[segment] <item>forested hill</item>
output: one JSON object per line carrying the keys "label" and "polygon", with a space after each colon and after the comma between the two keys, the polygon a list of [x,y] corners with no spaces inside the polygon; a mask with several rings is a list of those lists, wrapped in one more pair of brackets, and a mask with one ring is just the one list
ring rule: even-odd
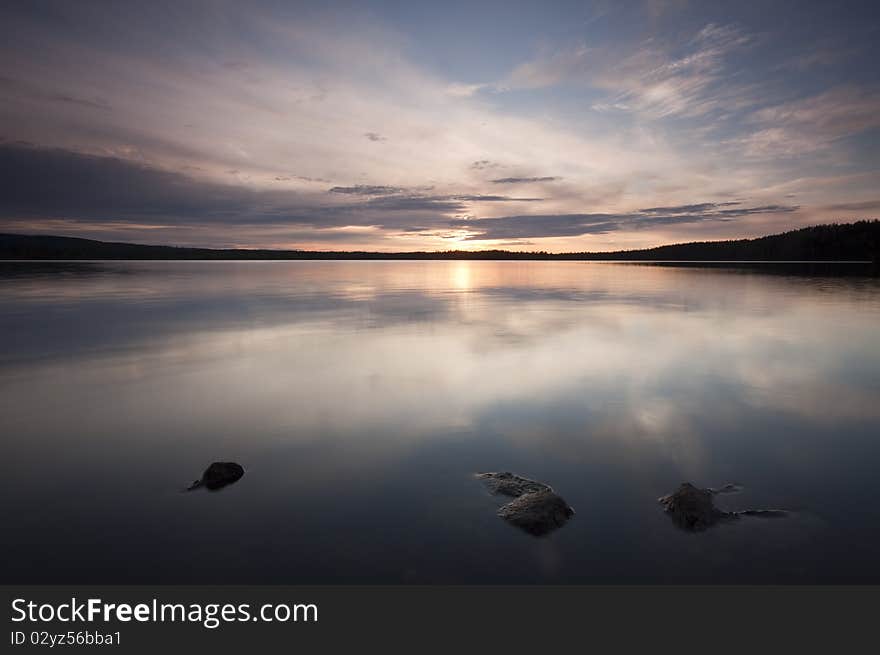
{"label": "forested hill", "polygon": [[169,259],[212,260],[233,259],[241,260],[294,259],[425,259],[566,260],[708,261],[717,260],[747,261],[760,260],[785,261],[880,260],[880,220],[866,220],[848,224],[834,224],[822,225],[754,239],[684,243],[641,250],[589,253],[514,252],[501,250],[387,253],[359,251],[333,251],[208,249],[107,242],[71,237],[0,234],[0,259],[74,260],[97,259],[133,260],[137,259],[158,260]]}
{"label": "forested hill", "polygon": [[584,258],[636,260],[686,260],[783,261],[876,260],[880,251],[880,220],[868,220],[847,224],[830,224],[804,228],[784,233],[757,238],[725,241],[695,242],[662,246],[648,249],[607,253],[584,253]]}

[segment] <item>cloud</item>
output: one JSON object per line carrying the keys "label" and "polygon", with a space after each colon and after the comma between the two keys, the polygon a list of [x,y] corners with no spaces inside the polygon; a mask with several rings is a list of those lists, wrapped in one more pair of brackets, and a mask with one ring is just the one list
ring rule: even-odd
{"label": "cloud", "polygon": [[824,209],[834,211],[880,211],[880,199],[875,199],[861,202],[841,203],[824,206]]}
{"label": "cloud", "polygon": [[[407,212],[418,211],[435,212],[445,216],[465,212],[468,208],[464,198],[452,196],[433,196],[407,195],[398,195],[375,197],[358,206],[360,209],[377,210],[384,212]],[[388,224],[383,218],[382,224]]]}
{"label": "cloud", "polygon": [[297,180],[305,182],[314,183],[326,183],[329,181],[325,179],[307,176],[295,175],[291,176],[285,175],[279,175],[274,178],[275,181],[286,181]]}
{"label": "cloud", "polygon": [[354,195],[366,195],[370,196],[379,195],[387,195],[401,193],[403,189],[396,187],[377,185],[358,185],[346,187],[338,186],[333,187],[328,191],[331,193]]}
{"label": "cloud", "polygon": [[473,194],[429,195],[413,194],[397,194],[371,198],[361,206],[367,209],[379,209],[388,211],[425,210],[437,211],[449,214],[460,213],[467,211],[469,206],[467,203],[480,202],[499,203],[512,202],[540,202],[542,198],[514,197],[501,195]]}
{"label": "cloud", "polygon": [[469,212],[472,203],[537,202],[541,199],[487,194],[425,194],[388,186],[335,187],[331,190],[340,201],[328,201],[326,193],[255,189],[241,184],[222,184],[196,179],[180,172],[161,169],[121,159],[18,144],[0,143],[0,178],[4,179],[4,189],[0,197],[0,222],[7,224],[25,219],[61,219],[86,224],[105,223],[137,225],[144,229],[173,226],[196,225],[231,228],[268,226],[307,227],[318,230],[353,227],[370,227],[390,231],[401,231],[417,225],[424,229],[448,228],[449,218]]}
{"label": "cloud", "polygon": [[859,134],[867,130],[880,128],[880,90],[843,85],[812,96],[785,103],[769,106],[756,111],[750,117],[750,123],[762,126],[736,142],[750,155],[759,157],[792,156],[828,148],[841,139]]}
{"label": "cloud", "polygon": [[101,157],[62,150],[3,144],[0,148],[0,175],[6,182],[0,198],[0,211],[4,217],[37,216],[124,220],[141,220],[147,218],[191,217],[198,218],[213,216],[221,218],[259,207],[258,194],[244,188],[197,181],[184,175],[112,157]]}
{"label": "cloud", "polygon": [[672,116],[700,117],[719,110],[727,111],[755,102],[742,87],[731,82],[727,60],[730,55],[744,48],[751,42],[751,38],[734,25],[708,24],[681,47],[682,54],[670,57],[665,48],[652,43],[645,44],[634,54],[611,66],[597,77],[597,86],[618,92],[612,101],[613,106],[661,118]]}
{"label": "cloud", "polygon": [[[509,59],[522,49],[503,34],[485,34],[449,59],[425,57],[441,40],[413,49],[412,23],[385,19],[392,10],[294,10],[277,3],[187,3],[158,0],[134,6],[55,3],[49,16],[7,2],[0,10],[7,37],[0,44],[0,121],[7,145],[16,139],[46,146],[25,154],[0,153],[9,164],[0,197],[3,225],[24,229],[62,219],[82,231],[112,224],[133,230],[204,230],[212,242],[238,242],[286,245],[281,234],[370,241],[387,249],[447,247],[441,236],[464,236],[466,229],[449,221],[499,219],[534,212],[549,216],[607,215],[615,236],[540,243],[548,249],[642,246],[687,234],[698,238],[757,234],[805,219],[821,222],[824,205],[874,198],[878,175],[820,188],[810,180],[821,174],[866,171],[873,165],[868,138],[861,142],[864,158],[844,160],[850,137],[876,125],[876,92],[867,55],[798,75],[782,72],[773,64],[809,49],[791,30],[768,23],[729,24],[731,13],[706,9],[677,16],[605,4],[600,25],[578,22],[577,41],[558,41],[574,31],[547,29],[541,51],[528,62]],[[739,214],[740,222],[721,220],[746,205],[716,206],[717,220],[698,220],[679,230],[620,216],[684,218],[695,188],[707,200],[749,199],[750,205],[771,207],[795,190],[806,209],[792,218]],[[803,96],[828,94],[828,79],[841,81],[840,91],[810,105]],[[483,49],[493,55],[471,64],[465,56]],[[676,212],[637,212],[631,208],[681,208]],[[823,161],[807,157],[819,144]]]}
{"label": "cloud", "polygon": [[[193,33],[169,46],[170,35],[143,27],[152,23],[133,9],[127,17],[121,10],[58,10],[72,26],[89,24],[100,34],[129,34],[130,41],[83,36],[85,31],[53,29],[25,11],[0,10],[15,39],[0,45],[0,76],[39,80],[45,89],[85,99],[105,98],[112,111],[108,117],[29,94],[2,95],[4,132],[33,142],[146,162],[169,169],[197,165],[206,177],[220,178],[228,170],[239,170],[255,186],[312,179],[377,184],[386,178],[411,189],[442,179],[452,184],[466,182],[462,162],[485,161],[478,165],[493,166],[487,153],[500,152],[514,165],[531,160],[537,152],[553,152],[556,160],[568,158],[561,145],[580,146],[594,159],[601,144],[587,144],[563,130],[528,117],[505,115],[472,99],[449,96],[449,81],[410,63],[401,49],[401,38],[362,15],[354,18],[358,29],[348,29],[328,15],[279,19],[267,8],[244,11],[224,2],[204,16],[198,8],[175,10],[171,33]],[[23,58],[19,54],[29,41],[51,44]],[[393,137],[384,127],[394,117]],[[149,52],[162,52],[161,62]],[[301,178],[288,173],[293,166]],[[213,30],[196,29],[209,23]]]}
{"label": "cloud", "polygon": [[462,200],[476,202],[538,202],[543,200],[543,198],[527,197],[513,197],[500,195],[484,194],[470,194],[468,195],[463,195],[451,196],[451,197]]}
{"label": "cloud", "polygon": [[464,98],[469,97],[474,95],[484,88],[487,88],[491,85],[485,84],[467,84],[453,83],[448,86],[446,90],[450,96]]}
{"label": "cloud", "polygon": [[483,170],[492,168],[496,168],[502,165],[498,163],[486,159],[474,161],[469,167],[474,170]]}
{"label": "cloud", "polygon": [[[203,197],[201,184],[217,185],[218,196],[234,196],[225,212],[208,201],[190,211],[191,221],[202,221],[209,210],[230,234],[243,228],[236,222],[336,226],[380,226],[388,232],[417,224],[433,228],[462,215],[489,217],[517,212],[499,209],[509,203],[537,203],[538,198],[494,194],[499,187],[474,175],[474,171],[494,171],[492,179],[533,171],[536,160],[546,169],[566,171],[565,184],[558,180],[540,194],[544,213],[576,213],[587,207],[612,210],[649,171],[660,171],[683,187],[698,185],[708,193],[715,191],[700,155],[689,151],[684,159],[664,140],[617,133],[589,134],[573,125],[505,107],[501,94],[449,95],[450,80],[409,61],[405,39],[363,15],[350,17],[358,26],[322,12],[293,20],[267,9],[244,10],[224,3],[204,15],[200,6],[181,9],[163,31],[148,28],[140,9],[59,9],[70,26],[89,24],[104,34],[131,36],[126,40],[83,37],[83,30],[54,30],[28,13],[2,10],[11,38],[0,46],[0,75],[39,80],[46,89],[86,98],[106,98],[113,111],[100,112],[39,98],[3,98],[4,132],[16,138],[141,165],[156,171],[184,171],[192,175],[179,183],[193,190],[191,201]],[[401,189],[383,196],[326,190],[359,186]],[[24,58],[10,56],[29,40],[50,44]],[[389,117],[393,117],[394,136],[378,144],[364,134],[386,137]],[[166,217],[168,224],[184,225],[186,217]],[[133,204],[115,215],[132,216]],[[662,204],[651,195],[637,202]],[[398,195],[404,197],[382,202],[373,199]],[[212,31],[193,28],[210,23]]]}
{"label": "cloud", "polygon": [[425,192],[429,191],[434,187],[406,188],[382,185],[356,185],[346,187],[338,186],[328,189],[330,193],[342,194],[352,196],[369,196],[374,198],[368,202],[372,205],[391,206],[395,203],[403,203],[421,202],[433,203],[453,201],[462,202],[539,202],[543,198],[525,197],[515,197],[493,194],[462,194],[426,195]]}
{"label": "cloud", "polygon": [[526,183],[549,182],[558,180],[562,178],[551,176],[545,176],[541,177],[509,177],[490,180],[494,184],[507,184]]}
{"label": "cloud", "polygon": [[533,238],[564,237],[654,228],[658,226],[712,221],[723,222],[750,215],[790,213],[798,207],[783,205],[744,206],[737,201],[650,207],[630,212],[537,214],[464,219],[459,217],[473,213],[472,204],[537,202],[542,199],[488,194],[445,194],[399,193],[396,186],[355,186],[334,194],[352,201],[328,203],[327,194],[259,190],[240,185],[225,185],[197,180],[178,172],[157,169],[119,159],[16,144],[0,144],[0,176],[7,182],[0,198],[0,222],[16,227],[22,219],[61,220],[85,226],[127,226],[143,230],[182,227],[234,228],[252,234],[257,230],[283,231],[300,240],[311,234],[313,241],[329,241],[363,243],[365,234],[346,230],[373,230],[372,234],[421,234],[435,237],[454,236],[468,240],[499,240],[510,242]]}
{"label": "cloud", "polygon": [[[63,150],[0,143],[0,176],[6,181],[0,199],[0,220],[5,222],[26,217],[57,218],[85,222],[105,221],[153,226],[194,224],[220,226],[296,225],[323,228],[373,225],[396,228],[414,221],[443,224],[449,215],[468,208],[464,200],[448,197],[373,197],[353,203],[327,203],[325,194],[256,189],[241,185],[222,184],[196,179],[178,172],[160,169],[118,158],[97,156]],[[406,217],[387,217],[388,212],[410,212]]]}
{"label": "cloud", "polygon": [[639,210],[639,213],[646,214],[687,214],[707,212],[716,210],[722,207],[736,206],[742,203],[734,201],[719,203],[701,203],[686,205],[663,207],[652,207]]}
{"label": "cloud", "polygon": [[590,234],[603,234],[623,230],[635,230],[667,225],[693,223],[708,221],[725,222],[739,217],[757,214],[769,214],[788,213],[798,210],[796,206],[773,205],[730,208],[740,203],[700,203],[673,207],[658,207],[642,209],[629,213],[608,213],[541,215],[524,215],[493,218],[454,220],[452,225],[469,231],[468,240],[487,240],[562,237],[572,237]]}
{"label": "cloud", "polygon": [[536,89],[554,86],[566,81],[581,78],[587,73],[589,60],[590,49],[585,46],[581,45],[575,48],[553,52],[521,64],[512,70],[505,80],[497,85],[500,90],[515,89]]}
{"label": "cloud", "polygon": [[696,117],[719,111],[752,104],[756,101],[740,86],[731,84],[727,59],[750,44],[753,40],[737,26],[709,23],[690,38],[682,42],[664,43],[654,39],[647,40],[634,49],[630,44],[616,48],[595,49],[582,45],[541,55],[533,60],[519,65],[498,85],[499,89],[536,89],[574,83],[588,86],[611,93],[611,97],[591,104],[596,111],[632,111],[657,118],[675,116]]}

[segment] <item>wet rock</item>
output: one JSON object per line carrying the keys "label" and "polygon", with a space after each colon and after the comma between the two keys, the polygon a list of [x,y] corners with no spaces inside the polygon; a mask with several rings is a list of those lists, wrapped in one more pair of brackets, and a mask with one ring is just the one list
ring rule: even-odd
{"label": "wet rock", "polygon": [[477,478],[483,481],[492,494],[515,497],[512,501],[499,508],[497,514],[506,521],[535,536],[543,536],[561,527],[574,515],[574,511],[563,498],[554,492],[551,487],[543,483],[516,475],[508,472],[477,473]]}
{"label": "wet rock", "polygon": [[497,513],[501,518],[535,536],[543,536],[563,526],[574,514],[574,510],[566,503],[562,497],[551,491],[537,491],[521,495],[499,509]]}
{"label": "wet rock", "polygon": [[244,474],[244,470],[242,466],[234,462],[214,462],[204,472],[200,480],[195,481],[189,488],[189,491],[203,486],[210,490],[216,490],[233,483],[240,479]]}
{"label": "wet rock", "polygon": [[713,491],[709,489],[700,489],[689,483],[685,482],[673,493],[662,497],[658,499],[677,526],[683,529],[691,531],[700,531],[712,526],[721,520],[732,517],[732,514],[718,509],[713,502]]}
{"label": "wet rock", "polygon": [[521,496],[526,493],[542,491],[553,491],[550,487],[542,483],[507,472],[487,472],[485,473],[479,473],[475,476],[484,482],[491,493],[515,497]]}
{"label": "wet rock", "polygon": [[677,526],[688,531],[700,531],[712,526],[723,520],[736,519],[742,517],[779,518],[789,515],[786,510],[774,509],[750,509],[729,512],[720,510],[714,505],[713,496],[722,493],[734,493],[743,489],[740,485],[728,484],[718,489],[709,488],[701,490],[690,483],[685,482],[673,493],[658,499]]}

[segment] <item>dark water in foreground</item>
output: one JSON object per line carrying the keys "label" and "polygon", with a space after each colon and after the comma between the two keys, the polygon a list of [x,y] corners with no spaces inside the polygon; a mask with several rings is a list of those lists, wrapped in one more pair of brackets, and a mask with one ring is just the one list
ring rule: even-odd
{"label": "dark water in foreground", "polygon": [[[880,282],[875,278],[796,275],[778,268],[735,269],[568,262],[319,262],[0,263],[0,430],[5,458],[0,484],[1,582],[332,583],[501,583],[880,582]],[[470,475],[481,470],[509,470],[550,483],[578,512],[567,526],[543,539],[521,533],[494,516],[498,504]],[[743,493],[718,497],[725,509],[776,507],[795,511],[785,520],[744,519],[696,535],[677,530],[655,501],[686,479],[704,487],[740,482]],[[219,492],[179,492],[217,458],[240,461],[247,470],[243,480]]]}

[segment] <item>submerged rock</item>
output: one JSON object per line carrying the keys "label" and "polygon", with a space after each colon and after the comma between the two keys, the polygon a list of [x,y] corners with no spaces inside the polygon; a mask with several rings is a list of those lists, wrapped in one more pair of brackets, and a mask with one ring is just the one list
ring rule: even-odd
{"label": "submerged rock", "polygon": [[740,485],[728,484],[718,489],[700,489],[685,481],[674,493],[662,497],[658,499],[677,526],[688,531],[700,531],[712,526],[723,520],[736,519],[743,516],[766,518],[786,517],[789,513],[785,510],[773,509],[751,509],[729,512],[718,509],[714,504],[713,496],[722,493],[734,493],[742,490]]}
{"label": "submerged rock", "polygon": [[200,479],[195,481],[189,488],[189,491],[203,486],[210,490],[216,490],[233,483],[240,479],[244,474],[244,470],[242,466],[234,462],[213,462],[205,471]]}
{"label": "submerged rock", "polygon": [[498,516],[534,536],[543,536],[561,527],[574,515],[574,511],[561,496],[557,494],[546,484],[516,475],[509,472],[478,473],[477,478],[483,481],[491,493],[498,495],[513,496],[513,500],[498,509]]}
{"label": "submerged rock", "polygon": [[542,491],[553,491],[550,487],[542,483],[507,472],[488,472],[484,473],[478,473],[476,477],[484,482],[491,493],[517,497],[527,493]]}
{"label": "submerged rock", "polygon": [[677,526],[687,530],[696,531],[703,530],[715,524],[720,520],[731,517],[730,513],[722,511],[715,507],[713,500],[713,491],[709,489],[700,489],[685,481],[674,493],[662,497],[658,499]]}

